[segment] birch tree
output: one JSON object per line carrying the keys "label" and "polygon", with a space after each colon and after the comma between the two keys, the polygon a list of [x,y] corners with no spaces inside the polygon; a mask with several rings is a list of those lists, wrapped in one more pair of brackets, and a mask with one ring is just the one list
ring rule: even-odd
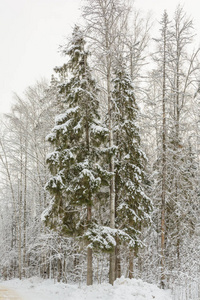
{"label": "birch tree", "polygon": [[[169,277],[165,275],[175,269],[179,269],[180,265],[180,255],[182,239],[181,231],[184,223],[183,218],[184,214],[182,208],[184,204],[189,202],[193,195],[187,192],[195,189],[193,183],[189,188],[188,184],[192,175],[186,176],[188,148],[188,136],[185,130],[190,122],[189,112],[190,102],[192,98],[192,90],[196,72],[198,68],[197,58],[199,50],[198,49],[189,54],[188,46],[192,41],[192,21],[186,15],[181,7],[178,7],[175,13],[175,16],[171,23],[167,20],[167,14],[165,13],[162,20],[161,39],[157,39],[158,50],[154,57],[156,59],[158,68],[154,72],[154,79],[157,75],[157,83],[158,95],[157,99],[158,103],[157,112],[157,147],[158,151],[155,166],[155,175],[160,177],[154,177],[156,185],[163,192],[157,194],[161,202],[161,286],[163,287],[168,284]],[[176,254],[177,260],[173,261],[171,254],[176,249]],[[162,78],[162,82],[158,80],[158,76]],[[186,118],[189,123],[185,122]]]}
{"label": "birch tree", "polygon": [[161,285],[164,289],[165,283],[165,247],[166,243],[165,239],[166,229],[166,222],[165,218],[166,210],[166,197],[167,189],[166,185],[167,181],[167,138],[168,140],[167,134],[168,126],[167,121],[168,123],[169,109],[169,76],[168,71],[169,73],[169,58],[170,54],[169,54],[171,39],[169,28],[170,24],[167,13],[165,10],[161,22],[161,38],[156,40],[158,47],[158,53],[154,57],[160,68],[158,72],[159,76],[161,76],[162,80],[160,87],[160,96],[162,99],[162,114],[161,137],[162,135],[161,158]]}

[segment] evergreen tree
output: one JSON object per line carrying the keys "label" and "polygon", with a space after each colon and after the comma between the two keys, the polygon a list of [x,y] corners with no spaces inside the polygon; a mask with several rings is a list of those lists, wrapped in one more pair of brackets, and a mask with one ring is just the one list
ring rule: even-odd
{"label": "evergreen tree", "polygon": [[[85,43],[82,32],[76,25],[73,34],[71,44],[68,48],[63,50],[64,54],[69,55],[69,62],[60,68],[55,68],[58,74],[68,73],[69,77],[60,83],[60,93],[64,95],[63,100],[64,111],[56,117],[55,122],[56,124],[47,138],[55,148],[53,152],[49,154],[47,160],[52,176],[46,185],[53,197],[52,203],[46,219],[55,229],[61,228],[61,231],[66,234],[77,235],[81,235],[90,226],[92,219],[91,211],[95,194],[100,188],[102,183],[103,173],[101,168],[98,164],[98,149],[104,136],[106,131],[101,125],[99,121],[98,109],[99,105],[97,98],[97,90],[95,82],[92,78],[90,70],[87,63],[88,54],[85,49]],[[87,280],[87,284],[92,284],[92,249],[88,246],[87,253],[88,265]]]}
{"label": "evergreen tree", "polygon": [[[116,70],[115,78],[113,81],[114,86],[113,95],[112,93],[115,109],[115,118],[114,139],[117,150],[115,158],[115,179],[116,183],[115,187],[116,195],[116,225],[119,230],[119,233],[128,243],[129,248],[133,250],[137,254],[138,248],[142,246],[141,233],[141,229],[150,222],[151,201],[145,194],[143,186],[145,177],[144,168],[146,157],[140,146],[140,137],[139,128],[137,123],[138,111],[138,107],[135,100],[133,82],[126,72],[124,67],[121,67]],[[132,261],[130,261],[130,271],[129,276],[132,277]]]}

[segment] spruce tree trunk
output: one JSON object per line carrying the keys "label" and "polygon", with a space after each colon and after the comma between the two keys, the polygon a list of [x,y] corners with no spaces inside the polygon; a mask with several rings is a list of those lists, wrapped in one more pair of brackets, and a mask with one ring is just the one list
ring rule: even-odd
{"label": "spruce tree trunk", "polygon": [[[87,247],[87,285],[92,285],[93,283],[93,276],[92,259],[92,249],[89,247]],[[89,205],[87,205],[87,228],[90,224],[92,219],[92,206],[91,208],[92,198],[90,194],[89,196]],[[89,155],[90,151],[90,140],[89,125],[87,121],[86,126],[86,142],[88,153]]]}
{"label": "spruce tree trunk", "polygon": [[[121,267],[120,250],[119,239],[120,238],[116,237],[116,241],[115,254],[115,279],[121,277]],[[116,184],[116,179],[115,181],[115,193],[116,191],[115,196],[115,216],[117,219],[117,213],[116,208],[118,204],[118,190]],[[117,172],[116,175],[117,177]]]}
{"label": "spruce tree trunk", "polygon": [[[57,281],[60,282],[61,280],[61,261],[58,257],[57,262]],[[44,270],[42,272],[44,275]]]}
{"label": "spruce tree trunk", "polygon": [[134,264],[133,266],[134,258],[134,250],[131,250],[130,248],[129,253],[129,278],[132,279],[133,277],[133,268]]}
{"label": "spruce tree trunk", "polygon": [[[93,283],[93,277],[92,260],[92,250],[89,246],[87,249],[87,285],[92,285]],[[91,206],[88,206],[87,209],[87,219],[88,225],[91,221]]]}

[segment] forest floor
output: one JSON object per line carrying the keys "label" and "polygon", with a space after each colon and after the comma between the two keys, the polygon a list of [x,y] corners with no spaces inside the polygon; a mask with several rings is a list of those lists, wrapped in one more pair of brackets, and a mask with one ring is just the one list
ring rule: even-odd
{"label": "forest floor", "polygon": [[108,283],[96,284],[92,286],[81,285],[72,284],[56,283],[52,280],[44,280],[34,276],[33,278],[20,280],[18,279],[14,279],[0,282],[0,300],[6,299],[9,300],[65,300],[63,299],[72,300],[145,300],[171,300],[170,291],[161,290],[155,285],[146,283],[141,280],[121,278],[115,281],[114,286],[109,285]]}

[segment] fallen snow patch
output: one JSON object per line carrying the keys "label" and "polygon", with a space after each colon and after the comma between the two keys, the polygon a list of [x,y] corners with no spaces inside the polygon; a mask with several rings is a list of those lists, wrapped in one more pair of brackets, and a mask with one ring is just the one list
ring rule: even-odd
{"label": "fallen snow patch", "polygon": [[11,288],[16,291],[21,295],[24,300],[61,300],[65,299],[70,300],[127,300],[172,300],[170,295],[170,291],[165,291],[160,289],[156,286],[151,284],[146,283],[141,280],[132,279],[128,279],[123,277],[115,281],[114,286],[112,286],[107,283],[99,284],[95,284],[92,286],[88,286],[84,285],[82,286],[59,283],[54,284],[53,280],[44,280],[37,277],[33,277],[33,278],[21,280],[17,279],[1,282],[0,286],[1,285],[5,287]]}

